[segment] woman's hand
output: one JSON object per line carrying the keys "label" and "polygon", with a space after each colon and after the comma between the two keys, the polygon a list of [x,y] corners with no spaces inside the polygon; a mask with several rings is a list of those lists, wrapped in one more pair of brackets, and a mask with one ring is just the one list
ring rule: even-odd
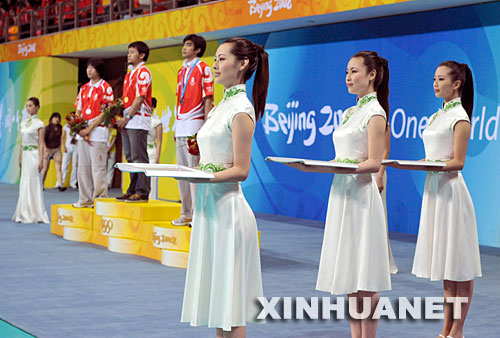
{"label": "woman's hand", "polygon": [[38,167],[38,172],[41,172],[43,168],[43,161],[41,160],[39,160]]}

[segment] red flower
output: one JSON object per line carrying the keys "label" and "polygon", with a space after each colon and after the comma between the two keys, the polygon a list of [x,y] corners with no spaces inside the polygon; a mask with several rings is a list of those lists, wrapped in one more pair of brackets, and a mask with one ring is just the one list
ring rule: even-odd
{"label": "red flower", "polygon": [[192,135],[194,136],[189,136],[187,139],[188,151],[191,155],[198,156],[200,152],[199,153],[199,149],[197,141],[197,134]]}

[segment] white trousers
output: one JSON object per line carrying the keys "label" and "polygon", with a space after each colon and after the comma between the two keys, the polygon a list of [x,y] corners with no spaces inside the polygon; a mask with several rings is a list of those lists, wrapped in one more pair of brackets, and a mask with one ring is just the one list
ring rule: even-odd
{"label": "white trousers", "polygon": [[69,164],[72,163],[71,175],[70,176],[70,186],[75,187],[77,183],[78,153],[78,149],[77,144],[70,144],[67,148],[66,146],[67,151],[63,153],[62,164],[62,173],[63,177],[62,180],[63,186],[66,181],[67,176],[69,168]]}
{"label": "white trousers", "polygon": [[78,170],[79,204],[88,204],[93,203],[95,198],[107,197],[106,171],[107,157],[107,151],[106,142],[97,142],[93,141],[90,146],[85,140],[78,140]]}
{"label": "white trousers", "polygon": [[[151,191],[150,189],[149,199],[154,200],[158,200],[159,198],[159,188],[158,190],[159,178],[157,177],[151,177]],[[156,146],[151,148],[150,148],[148,144],[148,148],[147,152],[148,152],[149,163],[155,163],[156,151]]]}
{"label": "white trousers", "polygon": [[[192,219],[193,209],[196,191],[196,185],[179,179],[178,183],[181,201],[181,217],[185,218]],[[192,155],[188,152],[187,141],[187,137],[177,137],[176,140],[176,147],[177,163],[184,166],[191,167],[195,167],[199,165],[199,156]]]}
{"label": "white trousers", "polygon": [[107,185],[110,189],[111,188],[114,176],[114,170],[115,170],[114,166],[116,162],[116,151],[110,153],[107,161]]}

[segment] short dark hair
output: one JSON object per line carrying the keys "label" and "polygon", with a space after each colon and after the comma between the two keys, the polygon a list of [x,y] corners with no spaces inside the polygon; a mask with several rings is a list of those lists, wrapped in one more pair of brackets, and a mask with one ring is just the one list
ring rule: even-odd
{"label": "short dark hair", "polygon": [[32,101],[32,102],[36,107],[40,107],[40,102],[38,98],[36,97],[31,97],[26,101]]}
{"label": "short dark hair", "polygon": [[157,107],[157,99],[154,97],[152,97],[152,107],[153,109]]}
{"label": "short dark hair", "polygon": [[100,78],[103,78],[105,65],[104,61],[102,59],[92,58],[90,59],[89,59],[87,63],[87,68],[89,65],[92,66],[98,73]]}
{"label": "short dark hair", "polygon": [[147,44],[142,41],[136,41],[129,44],[128,48],[135,48],[140,53],[138,54],[143,54],[145,55],[143,59],[144,62],[146,62],[148,58],[149,54],[149,48]]}
{"label": "short dark hair", "polygon": [[183,43],[184,43],[189,40],[190,41],[192,41],[194,45],[194,49],[200,49],[200,50],[197,54],[198,57],[202,57],[206,49],[206,40],[201,36],[194,34],[189,34],[183,39]]}

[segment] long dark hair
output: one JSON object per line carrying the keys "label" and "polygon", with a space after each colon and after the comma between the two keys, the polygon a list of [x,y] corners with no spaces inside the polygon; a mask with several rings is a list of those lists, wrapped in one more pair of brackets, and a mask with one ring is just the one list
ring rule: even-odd
{"label": "long dark hair", "polygon": [[474,95],[474,87],[473,82],[472,73],[470,69],[467,64],[463,63],[459,63],[455,61],[445,61],[440,63],[438,67],[444,66],[450,68],[450,75],[453,82],[459,80],[461,83],[459,90],[459,94],[461,98],[461,102],[469,117],[470,120],[473,111]]}
{"label": "long dark hair", "polygon": [[262,46],[242,37],[234,37],[223,42],[232,44],[231,53],[239,60],[249,59],[249,63],[243,76],[245,82],[250,79],[255,71],[255,76],[252,93],[252,100],[255,108],[256,116],[256,120],[264,114],[267,95],[267,91],[269,83],[269,70],[268,55]]}
{"label": "long dark hair", "polygon": [[377,99],[380,104],[386,113],[387,121],[389,120],[389,104],[388,100],[389,94],[389,75],[388,60],[379,56],[376,51],[360,51],[352,56],[351,58],[359,57],[363,58],[365,67],[367,67],[367,71],[368,73],[375,69],[376,73],[374,84],[374,88],[377,93]]}

